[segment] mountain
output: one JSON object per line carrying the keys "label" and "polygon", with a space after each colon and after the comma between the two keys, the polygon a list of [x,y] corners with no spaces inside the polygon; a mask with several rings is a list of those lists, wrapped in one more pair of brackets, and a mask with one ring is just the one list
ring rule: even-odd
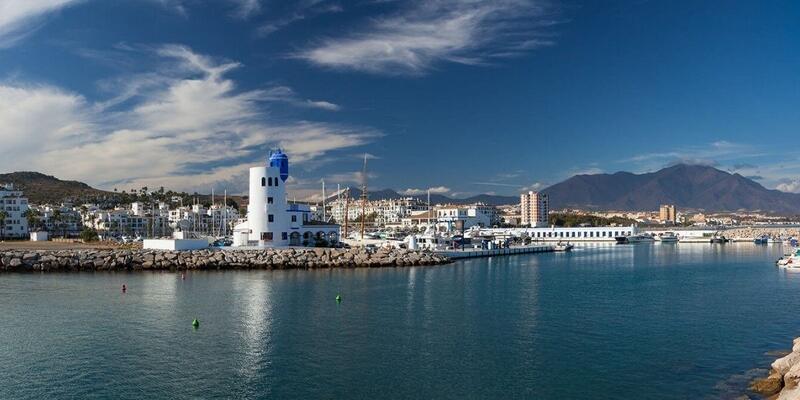
{"label": "mountain", "polygon": [[57,204],[63,201],[78,200],[95,200],[106,199],[114,197],[116,193],[95,189],[84,183],[76,181],[65,181],[42,173],[25,171],[26,172],[17,172],[0,174],[0,183],[10,183],[14,184],[15,188],[23,190],[30,203],[36,204],[53,203]]}
{"label": "mountain", "polygon": [[768,189],[756,182],[737,174],[733,174],[708,166],[678,164],[652,173],[636,174],[625,172],[610,174],[577,175],[562,182],[546,188],[543,192],[549,195],[552,209],[566,208],[570,207],[609,210],[657,210],[661,204],[673,204],[682,208],[694,208],[709,211],[735,211],[742,210],[771,212],[785,214],[800,213],[800,195]]}

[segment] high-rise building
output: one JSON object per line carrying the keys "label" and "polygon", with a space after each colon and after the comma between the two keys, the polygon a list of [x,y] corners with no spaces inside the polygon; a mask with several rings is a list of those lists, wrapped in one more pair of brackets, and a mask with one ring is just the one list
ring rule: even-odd
{"label": "high-rise building", "polygon": [[28,223],[25,214],[29,207],[27,199],[20,190],[15,190],[13,184],[0,184],[0,211],[4,212],[5,218],[1,228],[0,237],[10,237],[21,238],[28,235]]}
{"label": "high-rise building", "polygon": [[670,223],[674,224],[677,220],[676,209],[674,205],[661,205],[659,212],[659,220],[664,223]]}
{"label": "high-rise building", "polygon": [[530,192],[521,194],[521,223],[524,226],[539,227],[544,227],[548,225],[549,201],[547,195],[537,192],[530,191]]}

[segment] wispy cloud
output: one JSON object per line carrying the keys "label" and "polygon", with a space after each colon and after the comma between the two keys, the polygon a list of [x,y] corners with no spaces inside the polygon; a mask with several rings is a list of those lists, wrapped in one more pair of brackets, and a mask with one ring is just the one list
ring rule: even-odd
{"label": "wispy cloud", "polygon": [[487,1],[465,0],[419,0],[404,3],[396,13],[375,20],[361,30],[339,37],[326,39],[295,55],[318,66],[390,75],[407,74],[421,74],[430,70],[439,62],[450,62],[475,65],[487,63],[491,60],[519,55],[534,49],[553,44],[552,34],[546,33],[548,26],[558,23],[549,15],[551,7],[542,1],[534,0],[503,0]]}
{"label": "wispy cloud", "polygon": [[294,106],[320,109],[330,111],[339,111],[342,107],[336,104],[327,101],[304,99],[297,95],[293,89],[285,86],[276,86],[265,91],[265,100],[284,102]]}
{"label": "wispy cloud", "polygon": [[446,194],[451,192],[450,188],[443,186],[436,186],[438,187],[433,187],[426,189],[421,189],[411,188],[400,191],[399,193],[404,195],[413,196],[423,195],[429,192],[432,194]]}
{"label": "wispy cloud", "polygon": [[40,26],[44,18],[68,6],[76,4],[84,0],[0,0],[0,48],[9,47],[13,45]]}
{"label": "wispy cloud", "polygon": [[228,0],[235,4],[235,8],[234,15],[239,18],[245,19],[257,14],[261,12],[261,0]]}
{"label": "wispy cloud", "polygon": [[337,13],[343,11],[343,7],[336,2],[332,2],[324,0],[305,0],[297,3],[292,11],[288,14],[271,20],[261,25],[257,30],[258,35],[264,37],[289,26],[297,22],[313,18],[319,15],[330,13]]}
{"label": "wispy cloud", "polygon": [[248,166],[262,158],[268,147],[281,146],[289,152],[293,162],[301,164],[332,151],[360,146],[380,136],[376,130],[348,125],[309,121],[288,121],[276,119],[268,112],[269,94],[263,90],[238,90],[236,82],[227,77],[229,72],[241,66],[236,62],[218,59],[197,53],[184,46],[167,45],[155,48],[151,53],[161,64],[152,71],[119,79],[121,97],[112,101],[88,102],[84,96],[56,87],[21,82],[0,82],[0,125],[16,127],[0,131],[4,152],[0,165],[2,170],[34,169],[62,177],[81,180],[107,187],[119,185],[165,186],[179,189],[207,191],[210,186],[242,187]]}

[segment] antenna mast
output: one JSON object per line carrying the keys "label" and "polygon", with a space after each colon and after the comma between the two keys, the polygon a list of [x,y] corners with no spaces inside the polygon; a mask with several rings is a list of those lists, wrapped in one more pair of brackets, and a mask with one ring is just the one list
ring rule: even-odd
{"label": "antenna mast", "polygon": [[363,242],[365,235],[365,215],[367,199],[368,198],[367,191],[367,154],[365,153],[364,157],[364,161],[362,173],[361,204],[361,225],[360,227],[361,239]]}

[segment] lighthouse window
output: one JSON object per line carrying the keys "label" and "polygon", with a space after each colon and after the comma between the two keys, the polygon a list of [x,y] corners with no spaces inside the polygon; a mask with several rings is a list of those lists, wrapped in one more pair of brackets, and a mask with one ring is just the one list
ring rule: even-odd
{"label": "lighthouse window", "polygon": [[292,215],[291,217],[291,221],[293,222],[297,222],[297,217],[296,215]]}
{"label": "lighthouse window", "polygon": [[272,186],[272,177],[269,177],[268,180],[268,186]]}
{"label": "lighthouse window", "polygon": [[278,179],[276,176],[275,181],[275,186],[278,186]]}
{"label": "lighthouse window", "polygon": [[261,181],[261,185],[262,187],[266,186],[266,178],[262,177]]}
{"label": "lighthouse window", "polygon": [[274,222],[274,216],[273,214],[269,214],[268,217],[268,222]]}
{"label": "lighthouse window", "polygon": [[267,199],[267,203],[269,204],[273,204],[273,197],[268,197]]}

